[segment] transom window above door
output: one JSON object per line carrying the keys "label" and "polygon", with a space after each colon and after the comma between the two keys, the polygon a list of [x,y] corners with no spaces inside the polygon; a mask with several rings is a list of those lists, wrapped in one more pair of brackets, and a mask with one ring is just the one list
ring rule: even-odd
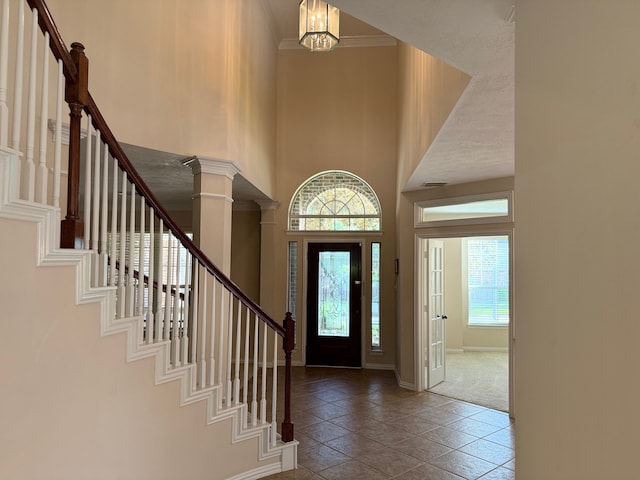
{"label": "transom window above door", "polygon": [[374,190],[363,180],[357,176],[345,171],[334,170],[322,172],[310,178],[299,187],[293,196],[289,211],[289,230],[294,231],[379,231],[381,227],[381,212],[380,203]]}

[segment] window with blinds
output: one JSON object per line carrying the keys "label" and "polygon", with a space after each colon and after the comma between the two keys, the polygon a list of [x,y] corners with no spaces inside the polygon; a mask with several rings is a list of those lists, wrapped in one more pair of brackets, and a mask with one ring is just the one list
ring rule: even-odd
{"label": "window with blinds", "polygon": [[468,325],[497,326],[509,325],[509,243],[507,235],[499,237],[475,237],[466,239],[464,243],[466,247],[466,267],[468,290]]}

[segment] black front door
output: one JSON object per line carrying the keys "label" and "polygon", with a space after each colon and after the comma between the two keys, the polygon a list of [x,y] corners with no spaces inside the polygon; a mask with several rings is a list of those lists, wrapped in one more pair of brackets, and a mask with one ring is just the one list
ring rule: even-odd
{"label": "black front door", "polygon": [[311,243],[308,248],[307,313],[307,338],[306,361],[307,365],[319,365],[361,367],[361,246],[357,243]]}

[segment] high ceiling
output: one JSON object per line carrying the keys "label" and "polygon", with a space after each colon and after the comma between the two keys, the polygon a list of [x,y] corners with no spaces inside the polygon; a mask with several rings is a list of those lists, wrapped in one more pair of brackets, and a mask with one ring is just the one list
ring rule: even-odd
{"label": "high ceiling", "polygon": [[[462,183],[514,175],[514,0],[331,0],[341,10],[340,29],[341,38],[388,35],[426,52],[471,76],[471,80],[443,127],[404,187],[405,191],[420,189],[427,182]],[[132,146],[124,146],[137,169],[149,180],[149,186],[169,209],[189,210],[191,203],[191,170],[180,165],[181,157],[162,152],[152,152]],[[271,12],[281,44],[294,44],[297,36],[298,20],[298,0],[264,0]],[[237,202],[268,199],[239,175],[235,176],[232,195]],[[159,171],[157,162],[168,168],[180,166],[180,170],[170,175],[156,175]]]}
{"label": "high ceiling", "polygon": [[[341,9],[341,36],[375,35],[384,32],[429,54],[470,75],[471,80],[461,98],[418,167],[404,187],[404,191],[419,189],[426,182],[462,183],[479,180],[509,176],[514,174],[514,66],[515,0],[332,0],[332,4]],[[282,38],[296,37],[298,1],[294,0],[268,0]]]}

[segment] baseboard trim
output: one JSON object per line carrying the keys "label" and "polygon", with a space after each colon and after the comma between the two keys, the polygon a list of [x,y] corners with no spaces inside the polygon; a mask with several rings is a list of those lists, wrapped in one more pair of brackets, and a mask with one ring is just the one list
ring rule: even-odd
{"label": "baseboard trim", "polygon": [[284,471],[280,463],[274,463],[269,465],[257,468],[234,476],[229,478],[228,480],[253,480],[265,477],[271,475],[283,472]]}
{"label": "baseboard trim", "polygon": [[508,353],[508,347],[477,347],[472,346],[468,347],[463,347],[463,351],[466,352],[495,352]]}
{"label": "baseboard trim", "polygon": [[396,378],[397,383],[399,387],[410,390],[415,391],[416,391],[416,387],[415,383],[403,382],[397,369],[397,367],[394,371]]}
{"label": "baseboard trim", "polygon": [[376,370],[395,371],[395,365],[393,364],[368,363],[365,363],[364,368],[367,369]]}

